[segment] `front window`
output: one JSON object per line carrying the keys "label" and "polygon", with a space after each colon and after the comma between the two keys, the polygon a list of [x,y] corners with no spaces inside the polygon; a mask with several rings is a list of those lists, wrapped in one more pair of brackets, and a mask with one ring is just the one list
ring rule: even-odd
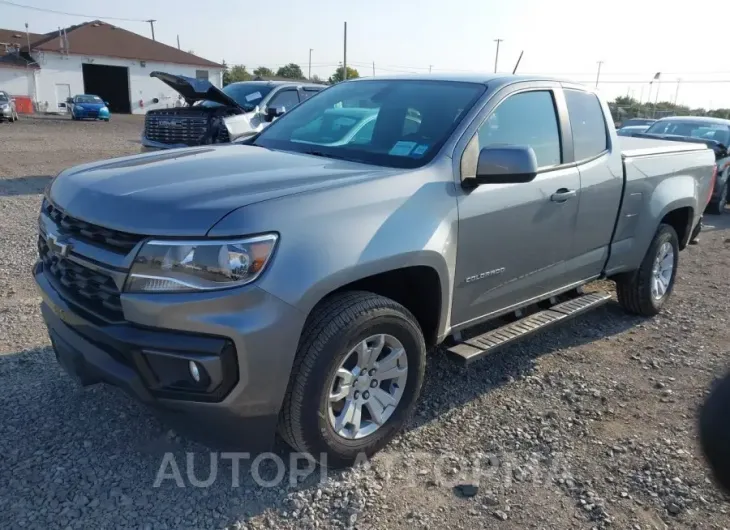
{"label": "front window", "polygon": [[76,96],[76,103],[99,104],[103,103],[101,99],[97,96],[87,95]]}
{"label": "front window", "polygon": [[[221,90],[234,100],[243,108],[247,111],[251,111],[262,102],[265,97],[273,90],[274,86],[259,83],[243,82],[229,84]],[[196,102],[196,105],[207,107],[211,107],[222,106],[217,102],[207,101]]]}
{"label": "front window", "polygon": [[730,127],[726,125],[702,121],[678,120],[663,120],[655,123],[646,131],[647,134],[670,135],[696,138],[701,139],[713,140],[725,146],[730,146]]}
{"label": "front window", "polygon": [[256,137],[252,144],[264,147],[386,166],[413,168],[421,166],[432,159],[479,97],[486,91],[486,85],[462,82],[406,80],[370,80],[342,83],[329,88],[278,119]]}

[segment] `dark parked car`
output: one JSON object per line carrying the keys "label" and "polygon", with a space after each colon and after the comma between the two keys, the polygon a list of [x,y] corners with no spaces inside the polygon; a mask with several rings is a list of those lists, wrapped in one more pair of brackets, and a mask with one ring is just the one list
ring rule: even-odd
{"label": "dark parked car", "polygon": [[641,126],[650,126],[658,120],[646,118],[631,118],[621,123],[619,130],[626,127]]}
{"label": "dark parked car", "polygon": [[658,120],[643,133],[634,134],[638,136],[688,142],[703,143],[713,149],[716,159],[716,179],[707,212],[715,214],[722,214],[728,201],[728,190],[730,171],[730,153],[727,149],[730,145],[730,120],[708,117],[669,117]]}
{"label": "dark parked car", "polygon": [[637,133],[645,132],[649,127],[648,125],[636,125],[632,126],[624,126],[617,130],[617,134],[620,136],[632,136]]}
{"label": "dark parked car", "polygon": [[141,138],[144,151],[221,143],[226,143],[259,132],[275,119],[326,87],[321,85],[297,81],[249,81],[232,83],[220,90],[206,79],[197,79],[153,71],[150,76],[159,79],[180,93],[188,106],[183,107],[148,111],[145,120],[145,128]]}

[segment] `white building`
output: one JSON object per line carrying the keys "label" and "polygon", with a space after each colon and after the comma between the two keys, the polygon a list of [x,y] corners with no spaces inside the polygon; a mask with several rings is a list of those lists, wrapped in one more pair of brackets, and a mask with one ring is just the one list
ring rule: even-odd
{"label": "white building", "polygon": [[28,35],[23,31],[0,30],[0,89],[19,97],[26,96],[32,99],[37,110],[50,112],[63,111],[66,98],[79,94],[94,94],[108,102],[112,113],[126,113],[143,114],[151,108],[162,108],[176,105],[178,94],[164,83],[148,75],[155,70],[197,78],[208,78],[215,86],[222,86],[222,65],[103,22],[93,21],[43,35],[33,34]]}

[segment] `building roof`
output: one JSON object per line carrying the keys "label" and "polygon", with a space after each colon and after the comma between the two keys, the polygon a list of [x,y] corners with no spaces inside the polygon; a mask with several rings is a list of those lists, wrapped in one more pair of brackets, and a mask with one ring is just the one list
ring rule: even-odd
{"label": "building roof", "polygon": [[[57,30],[43,35],[31,34],[31,50],[82,55],[99,56],[200,66],[218,68],[222,68],[222,65],[183,51],[176,48],[98,20],[67,27],[65,31],[68,42],[68,50],[66,50]],[[24,32],[11,32],[11,30],[0,30],[5,32],[25,35]],[[26,40],[22,40],[23,48],[27,52]]]}
{"label": "building roof", "polygon": [[6,54],[6,47],[14,46],[21,47],[27,47],[28,38],[29,36],[31,43],[43,37],[43,34],[29,33],[28,36],[24,30],[13,30],[0,28],[0,55]]}

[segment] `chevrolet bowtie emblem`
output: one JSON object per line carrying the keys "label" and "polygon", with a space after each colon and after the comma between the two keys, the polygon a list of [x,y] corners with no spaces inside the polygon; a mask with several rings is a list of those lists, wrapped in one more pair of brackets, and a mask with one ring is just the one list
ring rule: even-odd
{"label": "chevrolet bowtie emblem", "polygon": [[62,257],[67,257],[71,249],[71,245],[62,239],[58,236],[54,234],[49,234],[47,238],[47,244],[51,252],[58,255]]}

